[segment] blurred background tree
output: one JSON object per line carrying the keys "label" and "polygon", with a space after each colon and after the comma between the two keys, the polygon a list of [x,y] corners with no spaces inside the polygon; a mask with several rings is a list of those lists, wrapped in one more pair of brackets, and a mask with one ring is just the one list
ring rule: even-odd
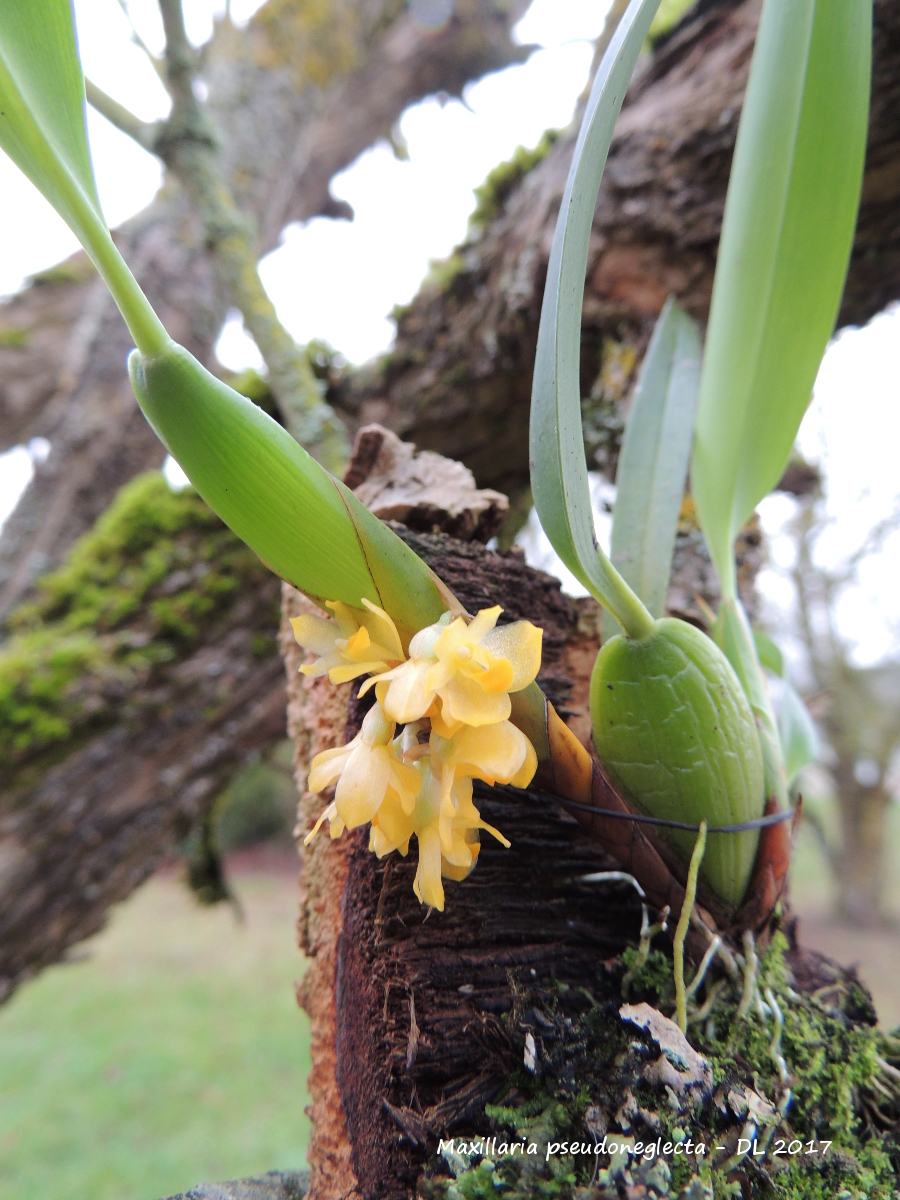
{"label": "blurred background tree", "polygon": [[832,544],[836,517],[828,502],[825,479],[812,471],[808,491],[781,507],[789,510],[773,528],[776,569],[791,589],[777,618],[770,615],[771,630],[792,649],[795,678],[800,679],[823,738],[819,768],[805,773],[796,787],[807,800],[806,813],[832,875],[837,912],[843,920],[863,928],[895,922],[888,893],[895,835],[889,819],[896,800],[896,769],[900,740],[900,660],[889,595],[884,597],[880,617],[888,623],[873,663],[871,649],[860,662],[858,629],[847,612],[871,568],[884,562],[886,549],[900,527],[900,510],[896,507],[868,530],[849,554],[836,556]]}

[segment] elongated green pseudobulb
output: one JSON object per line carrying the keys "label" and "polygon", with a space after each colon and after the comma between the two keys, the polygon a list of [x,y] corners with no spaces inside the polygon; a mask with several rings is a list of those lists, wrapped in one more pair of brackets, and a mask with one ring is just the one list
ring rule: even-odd
{"label": "elongated green pseudobulb", "polygon": [[208,372],[183,348],[174,343],[150,359],[134,350],[128,362],[133,389],[150,424],[210,507],[247,543],[274,572],[317,601],[338,600],[358,608],[364,598],[387,610],[405,636],[439,619],[448,606],[436,577],[405,543],[371,513],[264,412]]}
{"label": "elongated green pseudobulb", "polygon": [[[711,826],[735,824],[761,817],[764,807],[763,765],[760,745],[750,707],[734,670],[712,640],[685,622],[663,617],[647,637],[637,640],[616,636],[606,643],[598,656],[591,679],[591,708],[595,746],[616,785],[638,810],[657,817],[698,825],[705,818]],[[737,834],[710,834],[701,874],[722,899],[737,908],[749,884],[758,842],[758,830]],[[697,838],[695,833],[659,828],[688,861]]]}

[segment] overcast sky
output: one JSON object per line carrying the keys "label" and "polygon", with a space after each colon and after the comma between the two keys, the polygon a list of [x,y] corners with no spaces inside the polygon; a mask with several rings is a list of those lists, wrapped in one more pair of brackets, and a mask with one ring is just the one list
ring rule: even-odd
{"label": "overcast sky", "polygon": [[[400,123],[411,157],[401,163],[383,143],[366,152],[333,182],[333,191],[352,205],[357,215],[352,223],[319,219],[287,229],[281,246],[263,261],[262,276],[284,322],[300,342],[323,337],[357,364],[388,347],[394,330],[386,314],[413,296],[432,259],[445,257],[464,236],[475,186],[519,145],[534,146],[545,128],[566,125],[588,76],[592,40],[602,28],[607,0],[536,0],[516,31],[520,42],[543,46],[527,63],[490,76],[466,89],[465,103],[426,101],[406,111]],[[833,561],[857,543],[872,522],[891,508],[898,490],[897,451],[900,433],[900,313],[876,319],[866,330],[844,332],[827,354],[800,440],[804,453],[827,460],[831,506],[839,518],[821,552]],[[116,0],[74,0],[86,74],[145,120],[165,115],[166,95],[144,54],[131,43],[128,25]],[[7,235],[0,258],[0,294],[14,292],[29,275],[60,260],[76,248],[75,239],[28,182],[0,154],[0,206]],[[91,111],[89,127],[101,199],[111,227],[147,204],[161,180],[157,162]],[[893,626],[900,621],[900,546],[898,538],[885,556],[865,569],[863,585],[848,596],[842,615],[843,628],[857,641],[860,661],[874,661],[893,645]],[[25,449],[0,457],[0,522],[30,475],[32,461]],[[227,325],[218,349],[223,363],[234,368],[260,362],[237,317]],[[209,36],[218,6],[210,0],[185,0],[189,34],[198,45]],[[162,36],[155,0],[132,0],[131,9],[143,39],[158,52]],[[789,510],[789,502],[775,498],[764,505],[764,521],[774,534]],[[245,20],[258,5],[251,0],[232,0],[234,19]],[[772,558],[787,562],[787,547],[775,540]],[[787,600],[769,571],[768,594]]]}

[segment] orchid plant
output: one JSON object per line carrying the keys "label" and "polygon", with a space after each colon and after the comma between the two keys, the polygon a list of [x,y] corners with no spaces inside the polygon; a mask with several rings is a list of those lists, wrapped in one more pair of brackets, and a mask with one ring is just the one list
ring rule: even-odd
{"label": "orchid plant", "polygon": [[[700,876],[728,919],[757,924],[768,916],[783,882],[788,801],[784,745],[768,696],[756,644],[738,601],[732,548],[736,532],[783,469],[835,319],[852,240],[864,155],[871,37],[871,0],[766,0],[738,137],[702,369],[699,334],[692,320],[671,301],[660,316],[641,374],[621,457],[611,562],[594,538],[580,420],[579,339],[588,242],[602,171],[624,94],[660,0],[632,0],[602,60],[582,122],[552,250],[536,360],[531,429],[534,498],[543,525],[564,562],[608,611],[612,624],[594,670],[591,707],[600,765],[577,741],[537,687],[542,633],[527,621],[500,625],[498,607],[471,616],[433,572],[277,423],[214,376],[171,340],[112,241],[97,196],[85,126],[85,94],[70,0],[5,0],[0,7],[0,145],[71,226],[108,286],[136,342],[128,367],[136,398],[153,428],[206,502],[273,570],[333,616],[295,618],[295,636],[318,659],[302,669],[341,684],[367,676],[360,693],[374,690],[375,700],[351,744],[321,753],[311,764],[310,789],[336,789],[311,835],[327,820],[332,836],[369,823],[371,848],[379,857],[418,841],[417,896],[438,910],[445,904],[442,878],[463,879],[476,864],[481,830],[508,844],[504,835],[483,822],[473,802],[473,779],[525,788],[532,780],[576,807],[661,903],[683,893],[695,827],[710,831]],[[723,601],[711,637],[662,615],[676,525],[693,443],[693,496],[722,584]],[[685,865],[680,884],[654,850],[604,818],[604,802],[620,817],[643,814],[659,821]],[[809,753],[802,723],[792,725],[791,770]]]}

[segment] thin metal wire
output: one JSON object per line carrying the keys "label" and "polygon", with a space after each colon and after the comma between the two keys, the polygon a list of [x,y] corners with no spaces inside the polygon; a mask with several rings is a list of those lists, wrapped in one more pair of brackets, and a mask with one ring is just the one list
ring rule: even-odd
{"label": "thin metal wire", "polygon": [[[699,832],[701,826],[646,815],[605,809],[567,799],[541,790],[528,788],[528,794],[540,799],[594,815],[671,828],[692,832]],[[795,812],[790,809],[738,824],[707,828],[707,834],[735,834],[771,826],[793,818]],[[523,795],[522,790],[498,785],[495,790],[508,791],[512,794]]]}

